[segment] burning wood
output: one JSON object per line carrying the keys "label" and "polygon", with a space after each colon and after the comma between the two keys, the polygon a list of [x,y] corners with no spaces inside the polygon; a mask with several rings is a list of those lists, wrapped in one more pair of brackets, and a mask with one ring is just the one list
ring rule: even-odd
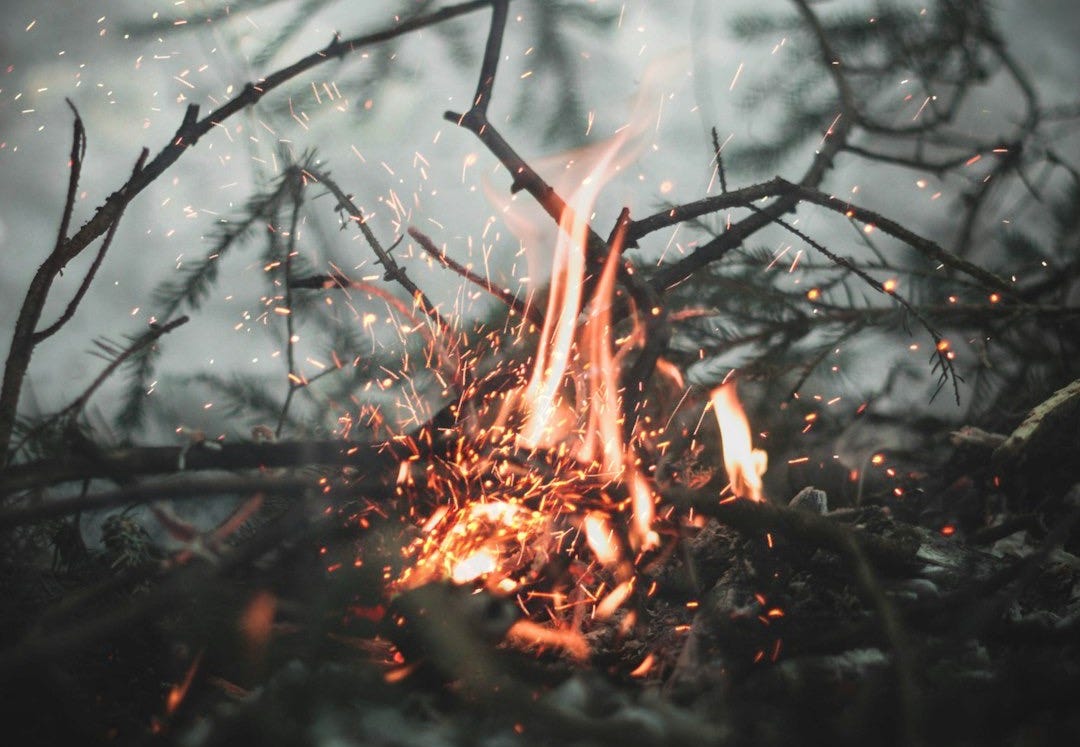
{"label": "burning wood", "polygon": [[[632,435],[624,431],[625,360],[646,344],[643,317],[659,310],[629,307],[631,327],[615,340],[618,279],[627,222],[625,211],[610,241],[597,280],[587,284],[589,216],[602,187],[615,173],[613,163],[637,124],[625,129],[603,147],[592,170],[569,198],[560,219],[544,321],[528,371],[502,396],[477,402],[464,396],[456,410],[495,424],[471,437],[459,423],[451,458],[441,469],[427,470],[420,492],[407,489],[421,480],[410,475],[410,462],[402,462],[398,483],[414,500],[434,503],[431,513],[417,517],[424,531],[406,551],[410,563],[396,583],[403,590],[438,581],[481,586],[494,593],[514,596],[519,607],[535,617],[557,621],[552,640],[563,641],[566,624],[575,635],[585,619],[607,620],[633,599],[637,580],[636,563],[661,547],[656,514],[657,490],[642,454],[659,452],[663,428]],[[711,397],[722,434],[724,463],[735,497],[763,501],[764,452],[751,448],[749,425],[731,382],[715,388]],[[460,364],[470,367],[451,376],[455,381],[477,381],[478,359],[465,355]],[[665,360],[664,379],[682,383],[682,371]],[[528,635],[514,640],[544,641],[533,621]],[[657,412],[657,422],[669,422],[673,413]],[[530,322],[521,319],[518,338]],[[588,609],[586,616],[567,611]]]}
{"label": "burning wood", "polygon": [[[18,642],[0,649],[0,682],[15,682],[7,704],[15,710],[56,707],[88,718],[51,742],[177,740],[207,746],[245,742],[476,742],[479,723],[495,743],[786,744],[827,722],[829,742],[872,742],[888,730],[899,744],[980,743],[999,737],[1002,712],[1024,724],[1007,738],[1023,742],[1071,709],[1078,621],[1080,495],[1072,455],[1080,388],[1074,381],[1047,400],[1007,439],[965,428],[947,482],[928,474],[943,465],[931,426],[909,439],[923,460],[906,466],[900,449],[875,448],[853,466],[842,443],[820,440],[839,393],[811,393],[816,377],[856,332],[898,318],[918,321],[939,380],[960,395],[954,365],[976,350],[982,369],[994,371],[991,348],[1022,327],[1064,362],[1076,348],[1043,330],[1075,318],[1073,257],[1045,252],[1048,279],[1001,278],[967,258],[984,195],[1042,158],[1051,173],[1065,164],[1040,123],[1044,108],[990,24],[948,11],[909,24],[897,13],[845,28],[802,0],[794,1],[807,33],[783,37],[774,54],[806,44],[835,91],[789,121],[823,136],[805,175],[728,190],[720,135],[713,129],[714,179],[703,198],[634,221],[624,208],[606,241],[593,230],[597,199],[633,160],[646,130],[660,132],[660,107],[677,98],[645,82],[632,120],[607,141],[561,157],[568,180],[549,185],[487,119],[510,2],[468,2],[404,16],[376,34],[339,41],[249,86],[201,120],[194,104],[157,158],[143,150],[129,179],[79,231],[71,233],[87,137],[76,112],[68,193],[56,246],[37,272],[18,317],[0,400],[0,495],[22,504],[0,510],[5,542],[0,629]],[[152,325],[127,346],[99,342],[108,365],[68,407],[23,426],[18,399],[34,348],[66,324],[92,280],[127,203],[226,118],[326,59],[488,7],[492,23],[471,108],[446,118],[474,133],[551,219],[552,241],[511,213],[513,198],[496,198],[505,224],[519,234],[531,279],[547,272],[533,265],[553,254],[549,289],[521,295],[405,223],[425,220],[392,190],[386,199],[398,239],[387,248],[376,235],[385,227],[310,157],[290,163],[171,296],[170,313],[201,300],[223,254],[253,225],[271,234],[264,318],[284,327],[285,399],[246,444],[199,429],[184,447],[105,448],[85,436],[87,402],[122,365],[137,363],[137,404],[155,387],[150,353],[186,316]],[[825,175],[844,152],[950,177],[1000,158],[1001,168],[968,180],[967,219],[955,254],[852,200],[825,192]],[[314,183],[330,192],[343,228],[358,228],[381,269],[355,280],[334,265],[297,278],[306,249],[297,243]],[[953,117],[972,79],[994,78],[983,62],[998,59],[1028,100],[1020,130],[991,144],[956,140]],[[857,222],[868,244],[883,234],[903,242],[943,273],[892,261],[867,264],[835,252],[787,217],[801,204]],[[356,315],[352,331],[401,345],[390,356],[364,358],[354,340],[305,359],[300,349],[301,292]],[[504,321],[470,330],[462,304],[436,304],[411,276],[403,227],[434,266],[461,276],[470,302],[487,293],[507,306]],[[908,64],[924,50],[941,50],[940,65],[919,64],[901,83],[914,88],[950,78],[937,105],[927,95],[911,122],[893,130],[859,81]],[[734,383],[763,373],[765,382],[796,381],[784,404],[797,424],[769,422],[771,499],[796,494],[787,507],[765,499],[766,465]],[[37,324],[59,271],[102,235],[103,246],[67,311],[50,327]],[[297,393],[309,394],[333,441],[287,441]],[[689,369],[738,347],[757,349],[751,361],[710,389]],[[215,528],[155,501],[235,498]],[[762,258],[747,240],[769,225],[799,241]],[[900,30],[882,59],[862,60],[861,34]],[[928,275],[952,296],[928,307],[904,297]],[[120,509],[102,522],[103,550],[88,547],[81,534],[101,509]],[[880,429],[870,396],[848,409],[869,429]],[[351,379],[324,400],[316,383],[325,373]],[[660,257],[639,239],[675,227]],[[767,314],[738,309],[752,290],[770,301]],[[558,3],[535,3],[515,20],[557,12]],[[718,215],[706,238],[676,233]],[[857,302],[856,284],[881,294],[880,304]],[[83,493],[52,495],[52,485],[79,482]],[[1065,248],[1076,229],[1071,217],[1058,221]],[[336,84],[327,83],[326,98],[345,105]],[[665,174],[658,193],[672,195],[678,186]]]}

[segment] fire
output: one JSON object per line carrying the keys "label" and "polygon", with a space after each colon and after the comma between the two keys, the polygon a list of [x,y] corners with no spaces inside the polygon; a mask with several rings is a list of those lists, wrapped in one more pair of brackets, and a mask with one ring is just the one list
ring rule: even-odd
{"label": "fire", "polygon": [[[652,593],[639,594],[636,564],[678,532],[666,531],[656,509],[658,494],[651,472],[657,454],[664,452],[664,427],[626,428],[622,384],[624,360],[640,351],[646,341],[642,316],[662,314],[662,309],[632,307],[617,295],[627,213],[608,242],[606,257],[589,257],[590,217],[600,193],[650,118],[640,118],[592,151],[591,168],[572,190],[560,220],[545,313],[530,363],[499,362],[491,374],[481,372],[476,356],[461,352],[452,361],[462,369],[445,379],[471,383],[461,388],[452,454],[436,465],[404,461],[397,482],[399,492],[416,504],[418,535],[403,551],[409,564],[393,584],[400,591],[439,581],[486,588],[490,593],[512,597],[527,617],[512,627],[506,638],[521,645],[553,647],[578,660],[588,656],[581,627],[625,612],[614,624],[626,631],[638,620],[634,602]],[[724,458],[735,495],[762,501],[765,452],[752,449],[748,424],[732,385],[722,385],[711,393],[722,433]],[[683,371],[669,361],[658,362],[658,385],[680,389],[677,408],[686,396]],[[508,323],[491,347],[520,344],[531,323],[523,319],[515,332]],[[432,357],[442,358],[439,348],[468,352],[470,345],[431,335]],[[501,382],[492,396],[474,398],[485,386],[485,375]],[[670,422],[670,413],[662,413],[655,423]],[[596,276],[585,278],[590,259]]]}
{"label": "fire", "polygon": [[[578,326],[585,272],[587,239],[589,230],[588,217],[606,179],[604,175],[625,139],[619,135],[612,142],[591,173],[571,196],[560,220],[547,309],[532,375],[526,389],[526,400],[529,404],[529,413],[522,439],[526,447],[550,446],[562,435],[551,426],[569,364]],[[613,373],[610,369],[610,349],[609,344],[590,345],[589,355],[602,366],[592,373],[609,379]],[[614,287],[614,263],[609,256],[597,294],[597,301],[606,306]],[[587,432],[585,449],[592,449],[593,434]],[[605,424],[607,435],[611,435],[611,424]],[[594,326],[602,326],[602,319],[596,321]],[[589,342],[596,343],[595,334]]]}
{"label": "fire", "polygon": [[166,714],[170,716],[174,714],[183,702],[192,684],[200,666],[204,654],[204,650],[200,650],[195,657],[189,666],[181,682],[176,684],[171,687],[166,698]]}
{"label": "fire", "polygon": [[725,382],[711,391],[710,398],[721,432],[723,460],[732,491],[736,496],[757,501],[764,500],[762,478],[767,466],[767,454],[762,450],[752,448],[749,423],[737,395],[734,382]]}
{"label": "fire", "polygon": [[457,563],[451,572],[450,577],[453,582],[459,584],[464,584],[496,570],[498,566],[498,559],[490,550],[482,549]]}
{"label": "fire", "polygon": [[587,542],[597,560],[603,565],[613,565],[620,559],[621,555],[617,546],[613,541],[613,534],[608,524],[606,515],[596,512],[585,517],[584,525]]}

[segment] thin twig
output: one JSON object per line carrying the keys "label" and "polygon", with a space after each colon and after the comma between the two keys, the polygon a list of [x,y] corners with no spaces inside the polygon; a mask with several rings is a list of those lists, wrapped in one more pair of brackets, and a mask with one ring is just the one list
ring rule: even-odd
{"label": "thin twig", "polygon": [[473,109],[485,117],[491,97],[496,75],[508,13],[509,0],[492,0],[492,17],[489,35],[485,45],[485,51],[480,71],[478,83],[473,102]]}
{"label": "thin twig", "polygon": [[379,262],[385,269],[384,279],[395,281],[405,289],[425,314],[432,318],[440,329],[445,329],[446,325],[439,312],[420,288],[410,279],[405,271],[393,258],[389,251],[383,247],[367,223],[364,214],[354,202],[328,174],[307,168],[305,172],[327,188],[337,198],[339,208],[347,212],[360,229],[366,240],[376,254]]}
{"label": "thin twig", "polygon": [[295,250],[297,239],[296,235],[302,203],[303,177],[298,168],[293,168],[287,177],[290,181],[290,191],[292,199],[292,208],[288,238],[286,243],[284,261],[286,325],[286,349],[288,389],[279,416],[275,431],[275,437],[280,438],[295,393],[303,384],[296,367],[294,333],[295,326],[291,282],[292,257]]}
{"label": "thin twig", "polygon": [[163,325],[152,325],[149,330],[113,359],[82,394],[62,410],[58,414],[70,416],[76,414],[85,408],[88,401],[101,385],[121,366],[134,355],[148,346],[153,344],[164,335],[169,333],[189,321],[189,317],[182,316]]}
{"label": "thin twig", "polygon": [[726,194],[728,191],[727,179],[722,156],[722,147],[719,141],[718,132],[714,125],[711,129],[711,135],[718,175],[722,194]]}
{"label": "thin twig", "polygon": [[[724,232],[676,262],[661,267],[651,278],[650,285],[659,292],[679,284],[710,263],[720,260],[754,234],[771,224],[772,220],[795,209],[800,199],[789,191],[780,194],[772,203],[731,226]],[[801,188],[816,191],[833,165],[835,157],[842,149],[850,134],[850,123],[842,116],[838,116],[827,129],[823,139],[824,143],[799,182]],[[726,200],[738,193],[747,196],[746,189],[711,198],[711,200]],[[629,237],[632,241],[637,236],[632,229]],[[778,183],[784,180],[776,179],[772,183]]]}
{"label": "thin twig", "polygon": [[[74,315],[79,305],[89,288],[112,242],[119,225],[123,210],[121,209],[116,221],[111,225],[105,235],[97,254],[75,294],[60,318],[46,329],[35,332],[31,340],[36,345],[59,331]],[[149,149],[143,148],[133,169],[133,173],[139,172],[144,166],[149,153]]]}
{"label": "thin twig", "polygon": [[416,241],[423,250],[445,267],[477,286],[481,288],[505,304],[511,310],[539,327],[543,326],[543,315],[539,308],[532,305],[527,305],[508,291],[493,284],[490,279],[478,275],[454,260],[443,251],[439,250],[430,237],[414,227],[409,227],[408,234]]}
{"label": "thin twig", "polygon": [[[881,214],[827,194],[815,188],[777,177],[766,182],[671,208],[634,222],[630,231],[630,239],[636,240],[657,230],[717,211],[735,207],[752,207],[752,202],[769,197],[786,197],[820,206],[877,229],[902,241],[928,258],[965,274],[981,283],[986,288],[1009,294],[1014,292],[1013,286],[993,273],[947,251],[935,242],[919,235]],[[741,222],[719,237],[728,236]],[[757,209],[762,212],[769,211],[770,207]]]}
{"label": "thin twig", "polygon": [[951,379],[956,403],[960,403],[959,382],[960,378],[953,366],[949,344],[924,315],[910,302],[894,290],[887,290],[884,285],[849,260],[834,253],[796,227],[781,218],[775,218],[774,222],[798,237],[831,261],[853,273],[871,287],[883,294],[890,296],[919,322],[930,335],[934,343],[934,356],[937,360],[941,370],[941,386]]}
{"label": "thin twig", "polygon": [[70,170],[68,188],[64,203],[63,211],[53,252],[58,253],[67,240],[67,234],[73,212],[82,166],[84,161],[87,143],[85,128],[80,115],[76,107],[69,99],[65,99],[74,116],[73,129],[73,139],[69,164]]}
{"label": "thin twig", "polygon": [[8,450],[16,417],[21,389],[36,344],[35,333],[53,282],[66,264],[64,249],[78,187],[86,145],[85,129],[77,109],[68,101],[74,114],[73,133],[69,167],[69,181],[56,242],[53,249],[35,273],[28,288],[17,318],[4,371],[3,382],[0,388],[0,468],[4,465],[9,457]]}

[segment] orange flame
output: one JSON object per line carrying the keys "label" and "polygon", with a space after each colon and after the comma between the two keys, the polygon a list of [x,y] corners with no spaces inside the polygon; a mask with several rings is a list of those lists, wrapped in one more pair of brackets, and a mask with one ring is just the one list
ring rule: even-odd
{"label": "orange flame", "polygon": [[609,618],[623,604],[633,591],[633,580],[631,579],[620,583],[606,596],[599,602],[595,608],[594,615],[595,619],[602,620]]}
{"label": "orange flame", "polygon": [[630,676],[636,678],[642,678],[648,675],[656,661],[655,653],[649,653],[635,669],[630,672]]}
{"label": "orange flame", "polygon": [[594,511],[585,517],[584,525],[586,540],[593,554],[602,565],[614,565],[620,558],[620,553],[605,515]]}
{"label": "orange flame", "polygon": [[530,620],[523,619],[515,622],[505,636],[508,640],[523,646],[548,646],[561,649],[565,654],[578,661],[586,661],[589,656],[589,647],[584,637],[578,632],[566,629],[552,629],[544,627]]}
{"label": "orange flame", "polygon": [[767,455],[764,451],[752,448],[749,423],[737,395],[734,382],[725,382],[711,391],[710,398],[720,427],[724,465],[734,494],[739,497],[760,501],[764,500],[762,478],[767,466]]}
{"label": "orange flame", "polygon": [[526,389],[526,401],[529,407],[528,419],[523,435],[524,442],[528,447],[551,446],[560,434],[552,432],[552,422],[569,362],[580,312],[586,257],[586,247],[589,229],[588,218],[597,197],[607,178],[609,167],[625,138],[617,135],[589,175],[571,196],[560,220],[560,231],[557,242],[547,309],[532,376]]}

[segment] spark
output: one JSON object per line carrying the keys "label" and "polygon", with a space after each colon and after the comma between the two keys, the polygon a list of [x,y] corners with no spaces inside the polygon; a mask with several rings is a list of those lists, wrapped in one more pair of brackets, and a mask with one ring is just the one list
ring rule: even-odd
{"label": "spark", "polygon": [[740,62],[729,86],[729,91],[733,91],[742,72],[744,68],[744,63]]}

